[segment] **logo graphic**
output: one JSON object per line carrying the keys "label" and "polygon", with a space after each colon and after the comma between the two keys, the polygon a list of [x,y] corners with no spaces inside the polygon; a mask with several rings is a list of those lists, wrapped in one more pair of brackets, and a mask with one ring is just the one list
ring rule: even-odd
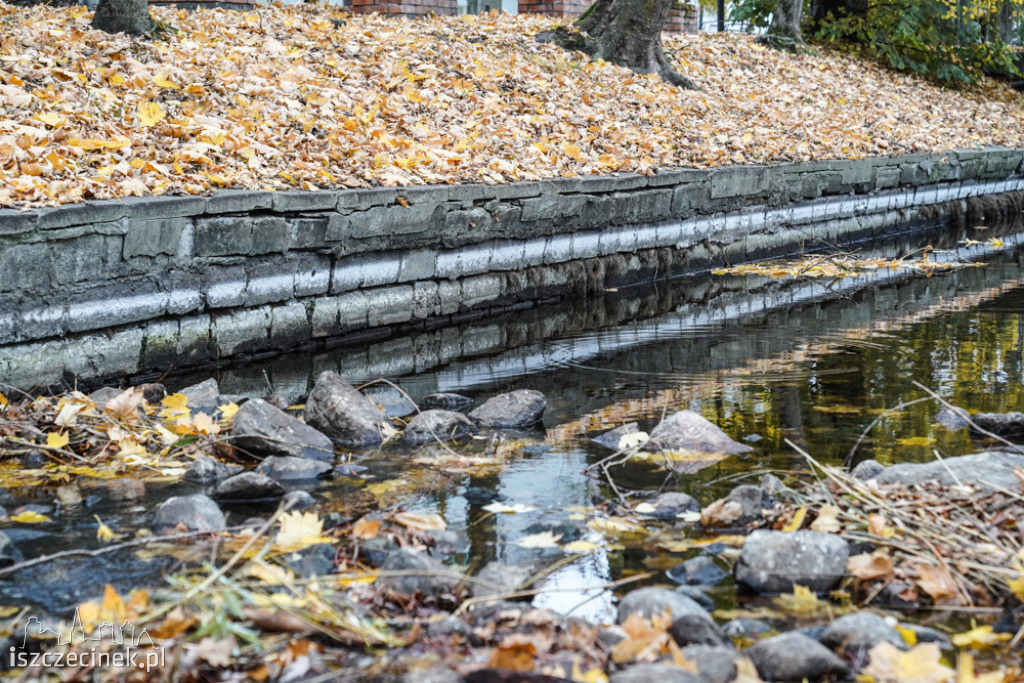
{"label": "logo graphic", "polygon": [[[77,607],[72,623],[66,634],[61,634],[42,624],[37,617],[30,617],[25,625],[20,651],[12,646],[9,651],[10,668],[45,667],[139,668],[147,672],[164,665],[164,649],[156,644],[145,628],[137,629],[128,619],[119,625],[109,622],[98,623],[90,635],[86,633]],[[76,652],[26,652],[30,641],[44,641],[61,646],[80,644],[91,649]],[[98,651],[98,646],[103,643],[112,643],[123,647],[112,651]]]}

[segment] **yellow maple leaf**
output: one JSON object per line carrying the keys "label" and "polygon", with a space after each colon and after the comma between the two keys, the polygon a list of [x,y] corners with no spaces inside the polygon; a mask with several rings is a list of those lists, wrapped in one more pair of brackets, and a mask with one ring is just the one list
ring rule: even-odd
{"label": "yellow maple leaf", "polygon": [[36,116],[36,119],[52,127],[57,127],[62,125],[67,122],[67,118],[55,113],[41,113]]}
{"label": "yellow maple leaf", "polygon": [[102,521],[98,515],[93,515],[99,524],[97,531],[97,539],[103,542],[109,542],[119,540],[124,535],[115,533],[109,526],[102,522]]}
{"label": "yellow maple leaf", "polygon": [[187,406],[187,396],[179,393],[167,395],[160,403],[165,407],[159,412],[159,416],[166,421],[172,422],[182,418],[188,418],[191,412]]}
{"label": "yellow maple leaf", "polygon": [[69,437],[67,434],[60,432],[52,432],[47,435],[46,445],[50,448],[57,449],[62,449],[69,444]]}
{"label": "yellow maple leaf", "polygon": [[0,393],[0,408],[5,407],[9,404],[9,402],[6,396],[2,393]]}
{"label": "yellow maple leaf", "polygon": [[51,521],[51,518],[38,512],[32,511],[26,511],[9,517],[10,521],[21,523],[42,523]]}
{"label": "yellow maple leaf", "polygon": [[166,72],[159,72],[154,78],[154,83],[162,88],[178,90],[181,87],[167,76]]}
{"label": "yellow maple leaf", "polygon": [[881,642],[869,651],[870,664],[861,672],[879,681],[915,681],[921,683],[945,683],[953,677],[954,671],[940,662],[942,654],[937,643],[928,643],[920,644],[904,652],[887,642]]}
{"label": "yellow maple leaf", "polygon": [[584,158],[579,147],[576,145],[568,143],[561,143],[560,148],[565,155],[578,162],[583,162]]}
{"label": "yellow maple leaf", "polygon": [[220,421],[224,423],[228,423],[232,422],[239,408],[237,404],[233,402],[220,406],[216,409],[220,414]]}
{"label": "yellow maple leaf", "polygon": [[141,126],[146,127],[152,127],[164,120],[166,116],[166,111],[162,105],[156,102],[148,101],[139,104],[137,108],[138,120]]}
{"label": "yellow maple leaf", "polygon": [[278,533],[275,538],[274,547],[278,552],[293,552],[312,545],[323,543],[332,543],[333,539],[323,535],[323,522],[314,511],[306,512],[294,511],[281,515]]}
{"label": "yellow maple leaf", "polygon": [[775,604],[785,611],[796,614],[808,614],[816,612],[826,607],[826,603],[818,599],[817,595],[807,587],[796,584],[793,585],[793,594],[783,594],[772,600]]}
{"label": "yellow maple leaf", "polygon": [[1012,635],[1008,633],[1000,633],[994,632],[992,625],[981,625],[962,633],[954,634],[951,638],[953,644],[961,648],[984,649],[989,648],[1007,641],[1011,639]]}

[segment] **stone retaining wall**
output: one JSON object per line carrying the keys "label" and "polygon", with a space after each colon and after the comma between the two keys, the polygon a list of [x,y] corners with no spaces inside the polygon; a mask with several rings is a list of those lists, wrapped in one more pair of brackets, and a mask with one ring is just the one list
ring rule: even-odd
{"label": "stone retaining wall", "polygon": [[1021,167],[1024,151],[999,148],[890,158],[664,172],[653,176],[590,177],[500,185],[464,185],[315,192],[222,191],[208,197],[152,197],[96,202],[32,211],[0,211],[0,381],[37,384],[58,381],[63,373],[86,377],[194,367],[235,356],[282,350],[367,331],[382,334],[403,326],[442,325],[485,313],[676,273],[879,236],[921,220],[923,207],[1024,190]]}

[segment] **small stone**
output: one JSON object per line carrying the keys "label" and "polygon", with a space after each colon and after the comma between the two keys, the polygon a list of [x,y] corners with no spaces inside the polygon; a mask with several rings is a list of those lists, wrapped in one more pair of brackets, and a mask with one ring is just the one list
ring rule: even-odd
{"label": "small stone", "polygon": [[613,451],[618,451],[622,436],[641,432],[636,422],[631,422],[615,428],[591,439],[594,442]]}
{"label": "small stone", "polygon": [[794,584],[807,587],[813,591],[826,591],[835,586],[845,574],[849,551],[847,543],[837,535],[813,531],[786,532],[758,530],[748,536],[735,567],[735,579],[758,593],[773,593],[792,592]]}
{"label": "small stone", "polygon": [[32,449],[22,454],[19,458],[19,462],[22,468],[29,469],[41,469],[51,460],[46,453],[39,449]]}
{"label": "small stone", "polygon": [[709,612],[715,609],[715,605],[711,598],[698,587],[683,584],[674,588],[674,591],[689,598]]}
{"label": "small stone", "polygon": [[477,425],[464,415],[460,413],[444,410],[427,410],[416,415],[409,422],[406,428],[404,438],[407,445],[414,447],[437,440],[446,441],[451,440],[458,441],[467,439],[479,432]]}
{"label": "small stone", "polygon": [[314,544],[288,555],[283,558],[286,566],[300,576],[304,578],[310,578],[316,576],[326,576],[334,573],[337,550],[334,546],[327,544]]}
{"label": "small stone", "polygon": [[143,396],[144,400],[153,405],[159,404],[167,395],[166,387],[161,383],[151,383],[143,386]]}
{"label": "small stone", "polygon": [[709,557],[701,555],[676,565],[666,572],[667,576],[674,582],[693,586],[715,586],[729,575],[717,565],[714,560]]}
{"label": "small stone", "polygon": [[87,395],[87,397],[95,403],[97,412],[102,414],[107,403],[121,394],[123,390],[113,387],[103,387]]}
{"label": "small stone", "polygon": [[637,664],[610,675],[608,679],[609,683],[703,683],[702,679],[697,675],[677,666],[666,664]]}
{"label": "small stone", "polygon": [[670,632],[676,643],[682,647],[689,645],[707,645],[725,647],[731,647],[732,643],[722,630],[713,622],[701,616],[689,614],[680,617],[673,621]]}
{"label": "small stone", "polygon": [[407,548],[403,548],[390,553],[379,569],[386,571],[405,571],[422,573],[383,579],[379,581],[395,592],[410,595],[418,592],[426,596],[436,596],[454,592],[458,581],[457,577],[444,575],[449,571],[438,561],[426,554]]}
{"label": "small stone", "polygon": [[281,498],[286,492],[282,485],[266,476],[256,472],[246,472],[229,478],[220,483],[214,490],[213,497],[219,500],[228,501],[255,501]]}
{"label": "small stone", "polygon": [[157,510],[154,521],[154,526],[158,529],[173,528],[180,524],[191,531],[219,531],[225,529],[225,521],[223,513],[214,501],[206,495],[200,494],[172,497],[163,502]]}
{"label": "small stone", "polygon": [[668,612],[674,620],[686,615],[694,615],[713,621],[711,615],[694,600],[678,592],[669,589],[654,587],[647,587],[634,590],[625,595],[619,605],[617,613],[617,623],[622,624],[631,614],[638,614],[646,619]]}
{"label": "small stone", "polygon": [[833,674],[843,677],[850,675],[850,667],[819,642],[802,634],[796,633],[787,633],[761,640],[743,652],[752,661],[762,679],[766,681],[789,681],[818,680]]}
{"label": "small stone", "polygon": [[226,465],[206,455],[202,455],[195,459],[182,477],[185,482],[206,486],[215,484],[234,474],[239,468]]}
{"label": "small stone", "polygon": [[334,459],[333,443],[326,435],[261,399],[252,399],[241,406],[235,416],[232,429],[232,441],[237,451],[259,458],[271,456],[291,456],[299,458],[308,458],[330,462]]}
{"label": "small stone", "polygon": [[468,406],[473,403],[473,399],[459,394],[442,392],[440,393],[433,393],[423,397],[421,402],[424,407],[432,409],[439,409],[456,411]]}
{"label": "small stone", "polygon": [[726,622],[722,627],[723,632],[729,636],[746,636],[761,635],[769,633],[774,630],[770,624],[762,620],[753,618],[741,617]]}
{"label": "small stone", "polygon": [[727,638],[725,643],[720,645],[708,644],[692,644],[681,648],[681,653],[685,660],[695,665],[702,683],[730,683],[736,679],[738,671],[737,666],[737,660],[747,659],[735,650],[731,642]]}
{"label": "small stone", "polygon": [[[977,413],[970,417],[973,423],[978,427],[993,434],[1012,440],[1024,437],[1024,413],[1016,412],[1009,412],[1005,413]],[[972,433],[977,433],[972,427]]]}
{"label": "small stone", "polygon": [[888,484],[900,484],[908,486],[925,482],[935,482],[944,486],[963,485],[969,484],[986,491],[992,490],[996,487],[1013,491],[1019,489],[1020,481],[1014,472],[1019,468],[1024,468],[1024,454],[1005,451],[988,451],[979,453],[923,463],[902,463],[888,467],[876,478],[879,483]]}
{"label": "small stone", "polygon": [[336,440],[343,446],[351,448],[363,448],[380,444],[386,436],[390,436],[394,431],[385,414],[337,374],[326,370],[318,378],[314,387],[307,400],[304,416],[307,424]]}
{"label": "small stone", "polygon": [[265,459],[255,471],[276,481],[284,483],[315,480],[332,469],[330,464],[322,461],[306,458],[287,456],[272,456]]}
{"label": "small stone", "polygon": [[873,459],[860,461],[850,472],[851,476],[859,480],[865,481],[876,478],[880,474],[885,471],[886,467]]}
{"label": "small stone", "polygon": [[756,434],[750,434],[746,436],[741,439],[745,442],[753,444],[762,441],[763,437],[755,433]]}
{"label": "small stone", "polygon": [[901,650],[907,650],[908,646],[898,631],[879,615],[868,612],[860,612],[843,616],[831,623],[819,638],[821,643],[841,654],[848,653],[859,656],[881,642],[887,642]]}
{"label": "small stone", "polygon": [[482,583],[471,583],[471,590],[474,597],[505,594],[515,592],[534,574],[533,570],[528,567],[507,565],[496,561],[491,561],[474,577]]}
{"label": "small stone", "polygon": [[531,427],[540,421],[547,404],[546,399],[541,392],[529,389],[522,389],[494,396],[468,414],[468,416],[482,428],[502,429],[500,428],[519,429]]}
{"label": "small stone", "polygon": [[679,492],[667,492],[659,495],[648,503],[655,508],[654,512],[645,514],[660,519],[672,519],[677,517],[684,512],[693,512],[699,510],[699,504],[693,497],[687,494]]}
{"label": "small stone", "polygon": [[762,493],[760,487],[752,485],[742,485],[734,488],[725,499],[728,501],[739,503],[740,509],[740,517],[737,521],[738,524],[746,524],[760,518],[762,513]]}
{"label": "small stone", "polygon": [[969,426],[967,420],[971,417],[964,408],[954,407],[944,407],[934,418],[936,422],[951,431],[957,431]]}
{"label": "small stone", "polygon": [[685,410],[666,417],[651,433],[649,439],[641,448],[646,451],[655,452],[663,450],[688,450],[709,453],[732,454],[752,451],[750,446],[736,442],[716,426],[695,412]]}
{"label": "small stone", "polygon": [[291,511],[303,510],[313,506],[317,502],[312,495],[305,491],[289,491],[282,499],[281,504],[284,509]]}
{"label": "small stone", "polygon": [[184,388],[178,392],[187,398],[186,405],[193,416],[201,412],[213,416],[216,409],[221,403],[219,386],[216,380],[211,378],[200,383]]}
{"label": "small stone", "polygon": [[787,488],[785,484],[775,475],[768,473],[763,475],[759,483],[760,488],[762,492],[762,497],[776,496]]}

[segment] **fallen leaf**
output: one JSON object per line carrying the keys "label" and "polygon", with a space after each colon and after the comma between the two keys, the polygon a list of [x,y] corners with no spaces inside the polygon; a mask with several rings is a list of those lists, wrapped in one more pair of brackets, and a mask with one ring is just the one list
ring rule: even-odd
{"label": "fallen leaf", "polygon": [[140,103],[137,109],[139,124],[144,127],[152,127],[163,121],[166,116],[166,111],[162,105],[156,102],[149,101]]}
{"label": "fallen leaf", "polygon": [[552,548],[558,547],[558,541],[562,538],[561,534],[555,534],[550,531],[545,531],[520,538],[516,543],[519,547],[531,549]]}
{"label": "fallen leaf", "polygon": [[996,633],[991,625],[982,625],[961,633],[952,635],[951,639],[954,645],[961,648],[969,648],[978,650],[982,650],[990,648],[1008,641],[1013,637],[1011,633]]}
{"label": "fallen leaf", "polygon": [[886,549],[878,549],[871,553],[864,553],[849,557],[847,565],[847,571],[860,580],[871,580],[887,578],[894,573],[894,567],[891,559]]}
{"label": "fallen leaf", "polygon": [[926,643],[920,644],[904,652],[887,642],[883,641],[868,651],[869,665],[862,670],[861,674],[871,676],[880,683],[947,683],[954,677],[955,671],[941,663],[942,654],[937,643]]}
{"label": "fallen leaf", "polygon": [[937,603],[960,602],[960,594],[955,580],[948,570],[944,568],[937,568],[924,563],[916,565],[919,578],[915,583]]}

